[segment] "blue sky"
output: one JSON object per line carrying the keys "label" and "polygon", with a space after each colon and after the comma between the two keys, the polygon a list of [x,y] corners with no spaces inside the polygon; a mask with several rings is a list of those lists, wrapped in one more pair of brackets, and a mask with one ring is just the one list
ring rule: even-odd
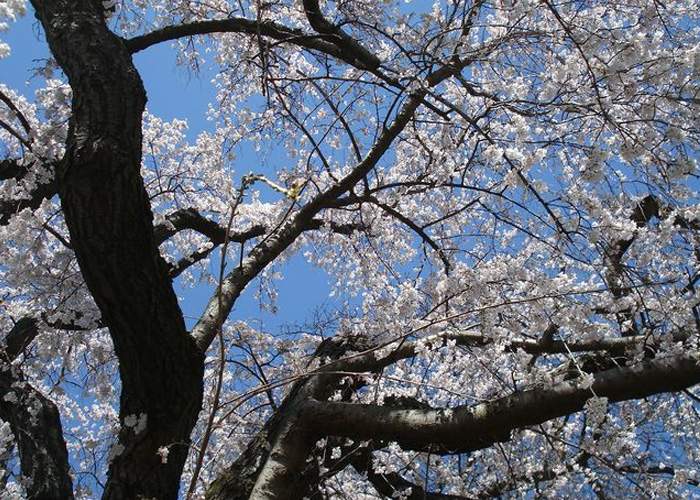
{"label": "blue sky", "polygon": [[[209,83],[215,74],[215,68],[204,66],[198,75],[176,65],[175,51],[166,44],[160,44],[135,55],[135,62],[145,84],[148,96],[148,108],[151,113],[168,120],[175,118],[187,119],[189,127],[188,135],[192,139],[201,131],[211,127],[205,116],[209,102],[213,101],[214,89]],[[277,332],[283,324],[300,322],[312,316],[314,308],[322,304],[328,295],[329,287],[327,278],[323,272],[307,264],[301,255],[297,255],[281,268],[285,278],[278,283],[277,315],[262,311],[255,296],[257,282],[252,283],[239,300],[230,317],[234,320],[242,319],[252,321],[251,326]],[[47,58],[49,53],[41,30],[30,11],[0,37],[10,45],[12,52],[8,58],[0,60],[0,81],[31,99],[36,89],[42,85],[42,79],[34,77],[32,69],[40,65],[40,61]],[[178,286],[177,290],[188,325],[192,325],[204,307],[212,292],[211,286],[185,290]],[[238,154],[242,165],[255,165],[258,159],[249,152],[244,151]],[[213,263],[216,268],[214,275],[218,274],[218,263]]]}

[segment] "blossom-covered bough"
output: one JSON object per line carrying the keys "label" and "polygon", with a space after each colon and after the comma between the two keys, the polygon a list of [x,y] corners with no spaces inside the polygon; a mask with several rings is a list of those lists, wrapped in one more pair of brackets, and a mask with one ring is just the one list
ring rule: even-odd
{"label": "blossom-covered bough", "polygon": [[[0,404],[1,481],[8,494],[40,498],[379,498],[482,498],[504,496],[686,497],[699,494],[700,328],[700,230],[699,179],[700,5],[693,0],[628,2],[331,0],[102,2],[95,0],[30,1],[51,53],[35,96],[24,96],[0,83],[0,326],[3,338]],[[209,129],[191,137],[183,120],[164,121],[146,110],[147,95],[132,56],[161,43],[173,43],[183,66],[217,65]],[[256,292],[274,302],[274,282],[295,253],[326,272],[334,287],[324,307],[281,332],[266,332],[233,310],[241,294]],[[188,327],[177,295],[193,285],[210,293],[208,305]],[[3,24],[25,13],[23,0],[0,3]],[[0,41],[0,58],[12,49]]]}

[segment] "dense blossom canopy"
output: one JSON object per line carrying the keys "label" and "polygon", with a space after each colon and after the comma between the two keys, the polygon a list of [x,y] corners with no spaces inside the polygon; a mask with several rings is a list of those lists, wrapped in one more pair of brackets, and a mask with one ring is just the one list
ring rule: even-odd
{"label": "dense blossom canopy", "polygon": [[[700,494],[700,345],[700,181],[700,4],[694,0],[454,0],[92,1],[0,1],[0,30],[23,15],[37,15],[53,56],[38,73],[39,90],[26,96],[0,82],[0,327],[4,343],[0,381],[0,467],[7,498],[44,493],[61,485],[78,498],[144,496],[234,498],[482,498],[496,496],[681,497]],[[172,44],[182,65],[191,69],[216,65],[206,130],[188,134],[186,116],[169,122],[150,112],[130,56],[160,43]],[[240,294],[256,294],[273,309],[276,284],[294,254],[325,271],[332,286],[305,323],[270,332],[232,310]],[[191,286],[211,297],[200,318],[185,325],[172,288],[186,297]],[[137,486],[143,470],[164,475],[154,486]],[[0,34],[0,59],[12,55]]]}

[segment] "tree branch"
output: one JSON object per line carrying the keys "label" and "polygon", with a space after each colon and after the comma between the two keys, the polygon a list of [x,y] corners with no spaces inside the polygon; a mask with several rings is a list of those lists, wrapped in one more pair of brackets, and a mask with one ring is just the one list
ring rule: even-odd
{"label": "tree branch", "polygon": [[17,322],[6,337],[7,348],[0,353],[0,418],[9,423],[15,438],[20,458],[20,466],[22,475],[30,480],[27,485],[28,498],[47,500],[59,498],[73,499],[72,482],[69,472],[68,456],[57,406],[25,381],[19,368],[10,364],[38,333],[36,322],[33,318],[26,318]]}
{"label": "tree branch", "polygon": [[410,120],[418,107],[424,94],[420,92],[409,98],[389,128],[385,129],[365,158],[344,177],[324,192],[320,193],[299,210],[294,217],[272,233],[254,248],[240,266],[229,274],[222,285],[221,303],[216,296],[211,298],[204,313],[191,332],[201,350],[204,352],[215,336],[215,326],[220,316],[227,317],[235,301],[246,286],[252,280],[271,262],[287,248],[312,223],[313,219],[325,206],[350,189],[366,175],[378,162],[394,140]]}
{"label": "tree branch", "polygon": [[509,440],[511,431],[579,411],[583,408],[586,401],[595,394],[614,402],[641,398],[656,394],[681,390],[700,382],[700,351],[690,351],[683,354],[644,361],[629,367],[609,369],[595,374],[592,387],[587,387],[578,380],[562,382],[547,388],[540,388],[517,393],[494,401],[470,407],[463,406],[452,409],[434,410],[399,410],[381,406],[310,400],[305,402],[301,419],[307,427],[320,435],[346,437],[354,439],[377,439],[397,442],[406,449],[421,450],[445,453],[461,453],[485,448],[495,443]]}
{"label": "tree branch", "polygon": [[[166,221],[154,227],[154,236],[158,245],[180,231],[190,229],[208,237],[212,245],[207,248],[197,250],[191,254],[182,258],[170,267],[169,274],[171,278],[177,277],[190,267],[204,259],[218,246],[224,243],[227,229],[213,221],[209,220],[194,209],[190,208],[176,211],[166,216]],[[244,231],[238,232],[229,231],[229,242],[244,243],[251,239],[267,234],[271,230],[266,225],[257,224]],[[331,221],[328,225],[333,233],[348,235],[365,227],[360,224],[339,224]],[[304,230],[318,230],[325,225],[324,221],[317,219],[311,219]]]}
{"label": "tree branch", "polygon": [[[341,376],[336,373],[317,373],[294,384],[280,406],[235,462],[224,470],[209,486],[206,493],[207,500],[262,498],[303,498],[315,483],[318,475],[304,473],[315,441],[314,436],[299,423],[299,410],[305,401],[311,399],[325,399],[336,389]],[[348,351],[357,349],[361,345],[366,345],[364,339],[358,338],[331,337],[321,342],[313,356],[318,359],[328,358],[335,359],[342,358]]]}
{"label": "tree branch", "polygon": [[[159,245],[180,231],[190,229],[208,237],[213,244],[218,245],[224,242],[226,234],[226,228],[208,219],[192,208],[176,210],[166,216],[166,222],[156,225],[154,229],[154,238]],[[252,225],[249,229],[240,232],[230,231],[228,237],[230,242],[242,243],[254,238],[267,234],[271,229],[264,225]],[[364,229],[361,224],[340,224],[332,221],[327,224],[332,231],[338,234],[349,235],[354,231]],[[311,219],[303,229],[308,230],[318,230],[324,226],[325,222],[320,219]]]}
{"label": "tree branch", "polygon": [[22,112],[14,103],[4,92],[0,91],[0,101],[4,102],[7,107],[11,110],[21,124],[23,128],[27,134],[31,134],[31,127],[28,120]]}
{"label": "tree branch", "polygon": [[[161,244],[179,231],[190,229],[198,232],[208,237],[213,244],[219,245],[224,242],[226,235],[226,228],[213,221],[208,219],[192,208],[188,208],[175,211],[166,216],[166,222],[156,225],[154,229],[154,237],[157,244]],[[266,231],[265,225],[256,225],[243,232],[230,232],[228,237],[231,242],[241,243],[253,238],[264,235]]]}
{"label": "tree branch", "polygon": [[[54,180],[52,182],[37,185],[29,194],[28,198],[8,200],[0,200],[0,225],[7,225],[13,215],[26,208],[35,209],[39,207],[44,200],[52,197],[57,194],[57,186]],[[18,159],[6,159],[0,161],[0,180],[16,179],[19,182],[27,174],[29,166],[21,166]]]}
{"label": "tree branch", "polygon": [[330,42],[337,46],[343,55],[343,60],[348,61],[352,61],[351,65],[364,69],[375,70],[380,66],[381,62],[378,58],[346,33],[339,27],[327,20],[321,12],[318,0],[303,0],[303,4],[306,16],[312,28],[320,34],[327,35]]}
{"label": "tree branch", "polygon": [[442,248],[427,234],[423,228],[414,223],[411,219],[392,207],[373,198],[372,202],[390,215],[404,224],[412,230],[427,244],[436,252],[443,263],[445,274],[449,274],[451,266],[448,257]]}
{"label": "tree branch", "polygon": [[133,54],[156,44],[185,37],[217,33],[239,33],[265,36],[281,42],[288,43],[325,54],[353,65],[357,64],[356,60],[343,52],[338,46],[311,34],[305,33],[301,30],[289,28],[271,21],[263,21],[259,22],[243,18],[227,18],[229,19],[210,20],[165,27],[143,35],[125,41],[128,50]]}
{"label": "tree branch", "polygon": [[38,334],[38,321],[32,317],[25,317],[18,320],[13,327],[7,334],[5,338],[5,355],[8,360],[14,360],[24,351]]}
{"label": "tree branch", "polygon": [[18,160],[14,159],[4,159],[0,161],[0,180],[15,179],[19,178],[26,173],[27,168],[25,166],[21,166]]}
{"label": "tree branch", "polygon": [[372,465],[372,456],[371,451],[367,449],[353,456],[350,461],[354,469],[361,474],[366,474],[368,480],[373,486],[377,492],[387,498],[394,498],[399,494],[404,494],[399,497],[408,500],[465,500],[468,498],[462,496],[438,493],[427,491],[421,486],[406,479],[396,472],[377,473]]}

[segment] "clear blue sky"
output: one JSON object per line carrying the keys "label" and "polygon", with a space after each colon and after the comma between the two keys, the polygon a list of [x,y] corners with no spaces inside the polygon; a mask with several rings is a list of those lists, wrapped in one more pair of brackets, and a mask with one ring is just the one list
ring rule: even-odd
{"label": "clear blue sky", "polygon": [[[215,68],[204,66],[198,76],[184,68],[175,66],[175,52],[166,44],[161,44],[135,55],[135,61],[147,90],[149,111],[164,119],[187,119],[189,126],[189,136],[193,139],[197,133],[212,126],[204,119],[207,107],[214,97],[213,87],[209,83],[215,73]],[[252,283],[238,302],[230,318],[235,319],[254,320],[251,326],[260,327],[262,323],[265,329],[274,332],[285,323],[300,322],[311,316],[315,307],[321,304],[328,295],[329,288],[325,273],[307,264],[301,255],[281,267],[285,278],[278,283],[278,313],[274,315],[261,311],[254,296],[257,282]],[[12,52],[8,58],[0,60],[0,81],[25,95],[29,99],[33,98],[34,90],[42,85],[42,78],[32,78],[33,71],[49,53],[42,32],[30,10],[27,15],[11,26],[8,32],[0,33],[0,38],[10,44]],[[212,292],[211,288],[203,287],[192,290],[177,289],[188,324],[192,324],[201,311]],[[238,158],[243,165],[255,165],[258,158],[242,156]]]}

